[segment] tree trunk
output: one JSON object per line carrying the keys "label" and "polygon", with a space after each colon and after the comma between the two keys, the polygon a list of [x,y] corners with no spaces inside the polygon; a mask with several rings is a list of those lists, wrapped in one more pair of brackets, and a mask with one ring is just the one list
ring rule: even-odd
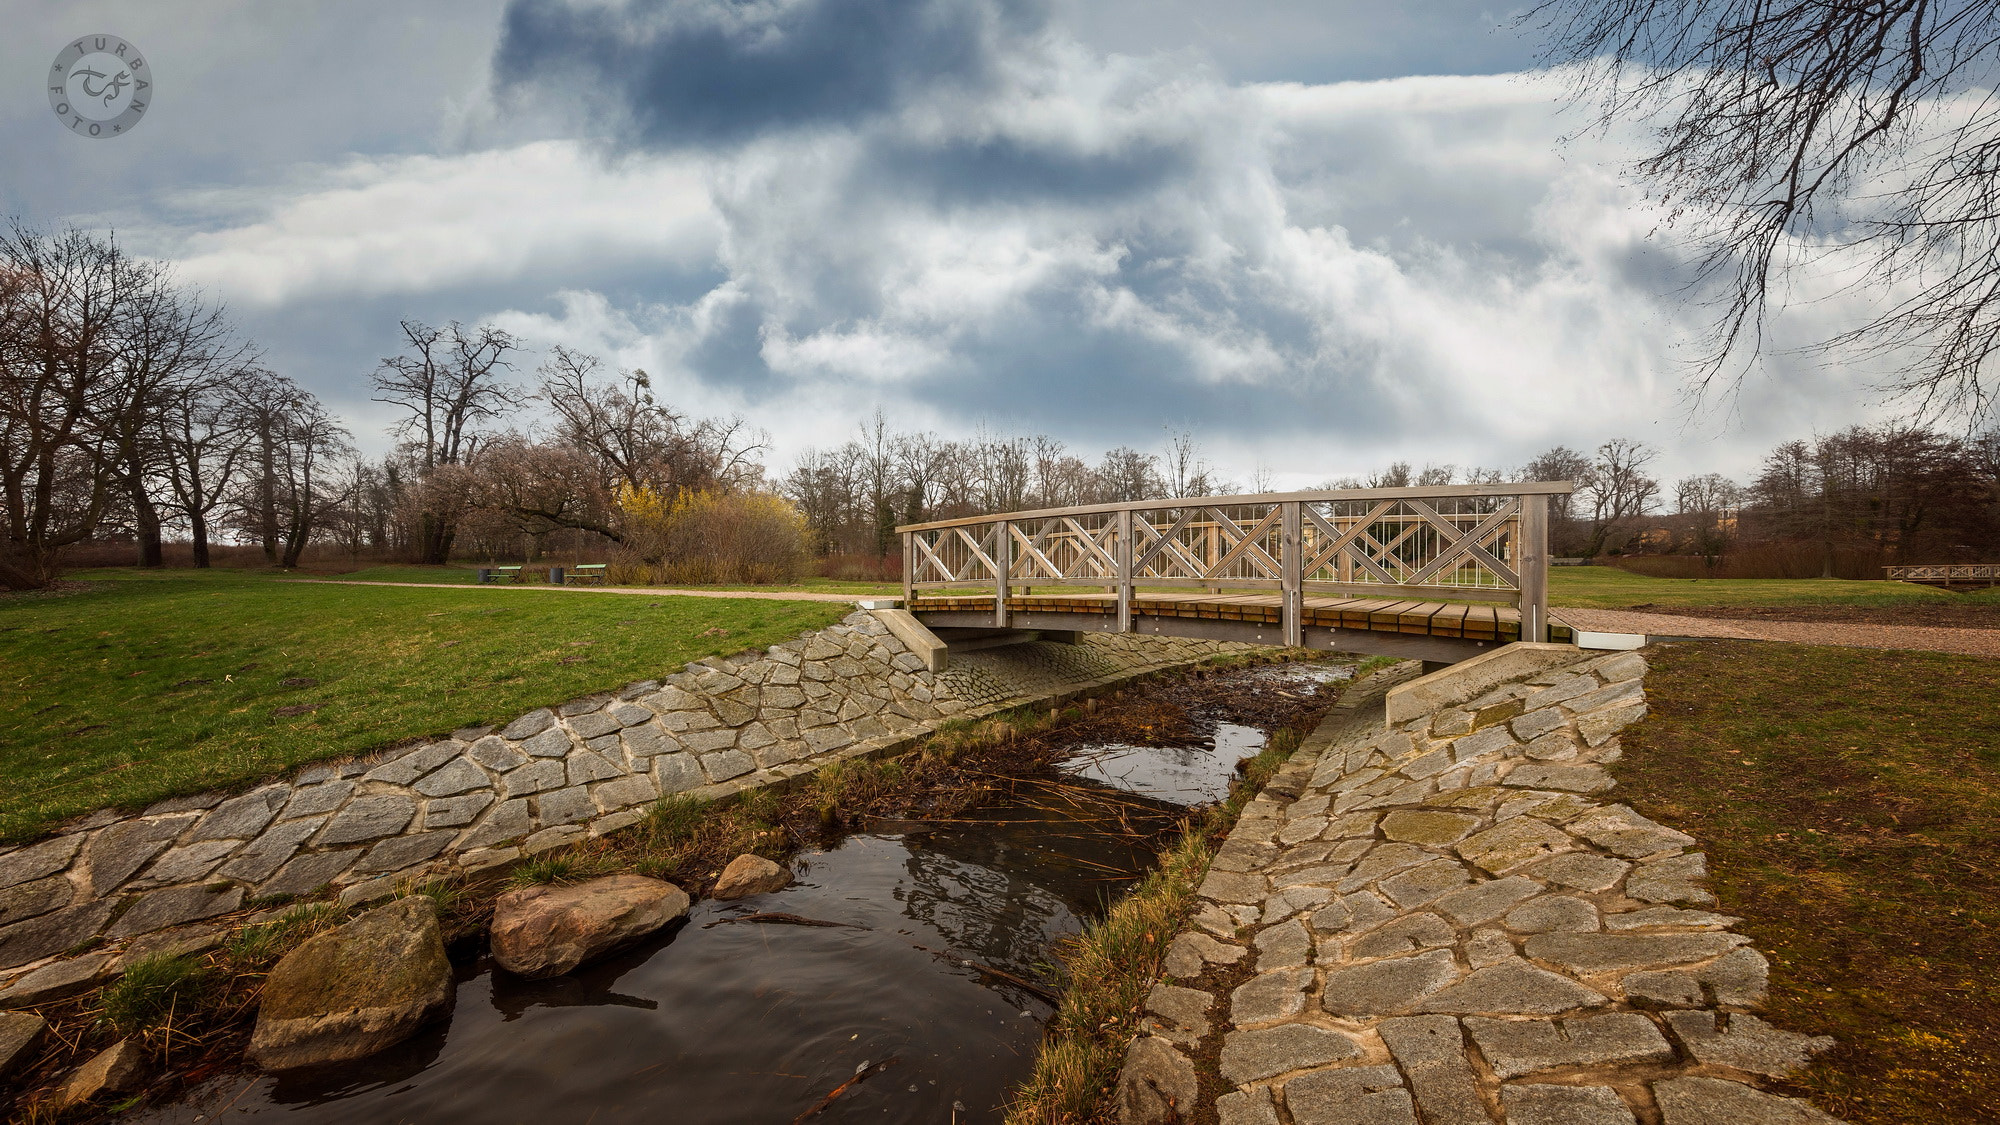
{"label": "tree trunk", "polygon": [[189,511],[193,559],[193,565],[197,568],[211,568],[211,562],[205,515],[197,510]]}
{"label": "tree trunk", "polygon": [[447,564],[455,532],[450,521],[435,513],[424,513],[422,517],[419,562],[428,565],[443,565]]}
{"label": "tree trunk", "polygon": [[267,409],[261,414],[259,431],[261,476],[259,488],[259,529],[263,550],[269,564],[277,564],[279,556],[275,485],[275,459],[273,421],[270,413]]}
{"label": "tree trunk", "polygon": [[135,522],[135,537],[137,541],[137,566],[144,568],[161,568],[164,563],[161,523],[157,509],[144,487],[141,477],[135,472],[131,479],[130,490]]}

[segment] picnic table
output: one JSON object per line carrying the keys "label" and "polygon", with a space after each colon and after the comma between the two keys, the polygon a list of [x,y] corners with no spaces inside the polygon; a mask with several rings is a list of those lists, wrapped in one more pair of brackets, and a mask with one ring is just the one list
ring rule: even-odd
{"label": "picnic table", "polygon": [[567,568],[557,568],[557,572],[552,572],[552,582],[586,585],[603,585],[606,580],[607,564],[576,564]]}

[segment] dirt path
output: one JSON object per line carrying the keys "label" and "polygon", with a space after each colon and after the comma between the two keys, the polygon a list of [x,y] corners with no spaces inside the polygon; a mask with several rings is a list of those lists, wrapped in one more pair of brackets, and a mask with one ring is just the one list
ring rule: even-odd
{"label": "dirt path", "polygon": [[1558,608],[1551,612],[1560,620],[1590,631],[1637,633],[1659,636],[1711,637],[1874,648],[1923,650],[1987,657],[2000,657],[2000,630],[1833,622],[1809,622],[1708,618],[1638,611]]}
{"label": "dirt path", "polygon": [[853,604],[863,600],[892,597],[892,595],[843,594],[803,592],[761,591],[729,591],[643,587],[512,585],[484,585],[461,583],[374,582],[327,579],[279,579],[285,582],[465,590],[471,589],[619,594],[649,596],[672,596],[807,601]]}

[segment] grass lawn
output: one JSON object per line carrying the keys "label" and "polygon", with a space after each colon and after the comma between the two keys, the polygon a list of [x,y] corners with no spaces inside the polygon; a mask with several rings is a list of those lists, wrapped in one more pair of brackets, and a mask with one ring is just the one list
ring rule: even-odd
{"label": "grass lawn", "polygon": [[2000,661],[1927,653],[1731,643],[1682,643],[1654,649],[1650,717],[1625,735],[1619,794],[1640,811],[1696,835],[1708,853],[1716,894],[1772,961],[1770,1018],[1790,1030],[1834,1035],[1840,1044],[1797,1080],[1796,1089],[1830,1112],[1861,1125],[1990,1121],[2000,1088],[2000,861],[1993,847],[2000,824]]}
{"label": "grass lawn", "polygon": [[553,592],[500,598],[470,591],[280,583],[258,573],[218,571],[86,572],[95,588],[69,596],[0,599],[0,781],[13,795],[0,806],[0,840],[32,835],[62,818],[106,805],[135,807],[169,795],[246,782],[304,763],[515,716],[528,709],[678,670],[685,661],[770,644],[831,623],[850,610],[839,604],[715,598],[574,597]]}
{"label": "grass lawn", "polygon": [[[338,581],[423,583],[430,584],[475,584],[477,579],[476,568],[459,565],[443,566],[390,565],[369,568],[348,573],[323,575],[278,575],[282,577],[324,577]],[[790,584],[744,585],[704,585],[690,588],[726,591],[835,593],[859,596],[901,596],[900,585],[849,581],[817,577],[809,577]],[[535,579],[546,581],[546,567],[538,567]]]}
{"label": "grass lawn", "polygon": [[1895,606],[1917,604],[1969,604],[2000,605],[2000,589],[1964,595],[1901,582],[1822,579],[1672,579],[1648,577],[1613,567],[1550,567],[1549,590],[1552,605],[1586,608],[1617,608],[1648,603],[1658,606],[1754,606],[1809,605]]}

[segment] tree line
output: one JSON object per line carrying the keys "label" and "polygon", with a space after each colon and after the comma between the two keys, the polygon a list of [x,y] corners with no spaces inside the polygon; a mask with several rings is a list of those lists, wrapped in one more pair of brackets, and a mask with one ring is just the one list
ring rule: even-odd
{"label": "tree line", "polygon": [[[174,279],[167,267],[127,255],[113,239],[71,229],[48,235],[17,226],[0,237],[0,500],[6,505],[0,583],[18,590],[52,582],[67,547],[98,540],[131,541],[135,565],[161,566],[167,541],[190,543],[196,566],[208,566],[214,541],[257,544],[270,564],[293,568],[312,545],[438,565],[454,557],[533,558],[552,548],[608,554],[631,564],[635,580],[762,580],[793,573],[812,555],[889,560],[900,523],[1113,501],[1271,491],[1269,472],[1233,481],[1207,461],[1193,432],[1166,432],[1157,452],[1119,445],[1091,459],[1050,436],[981,433],[959,439],[892,427],[879,412],[842,446],[805,451],[782,479],[766,479],[765,436],[738,418],[693,418],[656,399],[649,376],[558,344],[521,382],[522,341],[497,327],[401,321],[398,353],[383,358],[370,377],[375,399],[397,409],[391,453],[372,459],[356,453],[351,431],[310,393],[266,367],[219,306]],[[1659,451],[1625,438],[1583,452],[1559,445],[1513,469],[1394,463],[1375,473],[1321,481],[1322,489],[1567,479],[1577,490],[1552,504],[1551,549],[1560,556],[1671,554],[1701,557],[1711,569],[1749,544],[1786,543],[1808,552],[1827,576],[1844,557],[1867,563],[2000,558],[2000,431],[1959,439],[1920,427],[1863,427],[1778,445],[1748,482],[1708,472],[1665,485],[1654,477]]]}
{"label": "tree line", "polygon": [[268,367],[218,304],[176,280],[167,266],[127,254],[114,238],[74,229],[44,234],[17,224],[0,236],[0,502],[6,507],[0,545],[0,587],[33,590],[54,581],[66,550],[95,540],[130,540],[136,566],[160,566],[168,540],[188,542],[196,566],[209,566],[216,541],[259,543],[269,564],[293,568],[315,542],[436,564],[446,561],[469,533],[474,548],[512,553],[565,529],[619,545],[638,532],[624,508],[659,514],[689,492],[753,492],[762,485],[761,438],[739,420],[687,419],[654,399],[644,371],[607,372],[596,358],[557,346],[526,386],[509,382],[521,342],[498,327],[401,323],[401,353],[384,359],[371,377],[376,398],[401,410],[392,453],[372,460],[356,453],[351,430],[313,395]]}

